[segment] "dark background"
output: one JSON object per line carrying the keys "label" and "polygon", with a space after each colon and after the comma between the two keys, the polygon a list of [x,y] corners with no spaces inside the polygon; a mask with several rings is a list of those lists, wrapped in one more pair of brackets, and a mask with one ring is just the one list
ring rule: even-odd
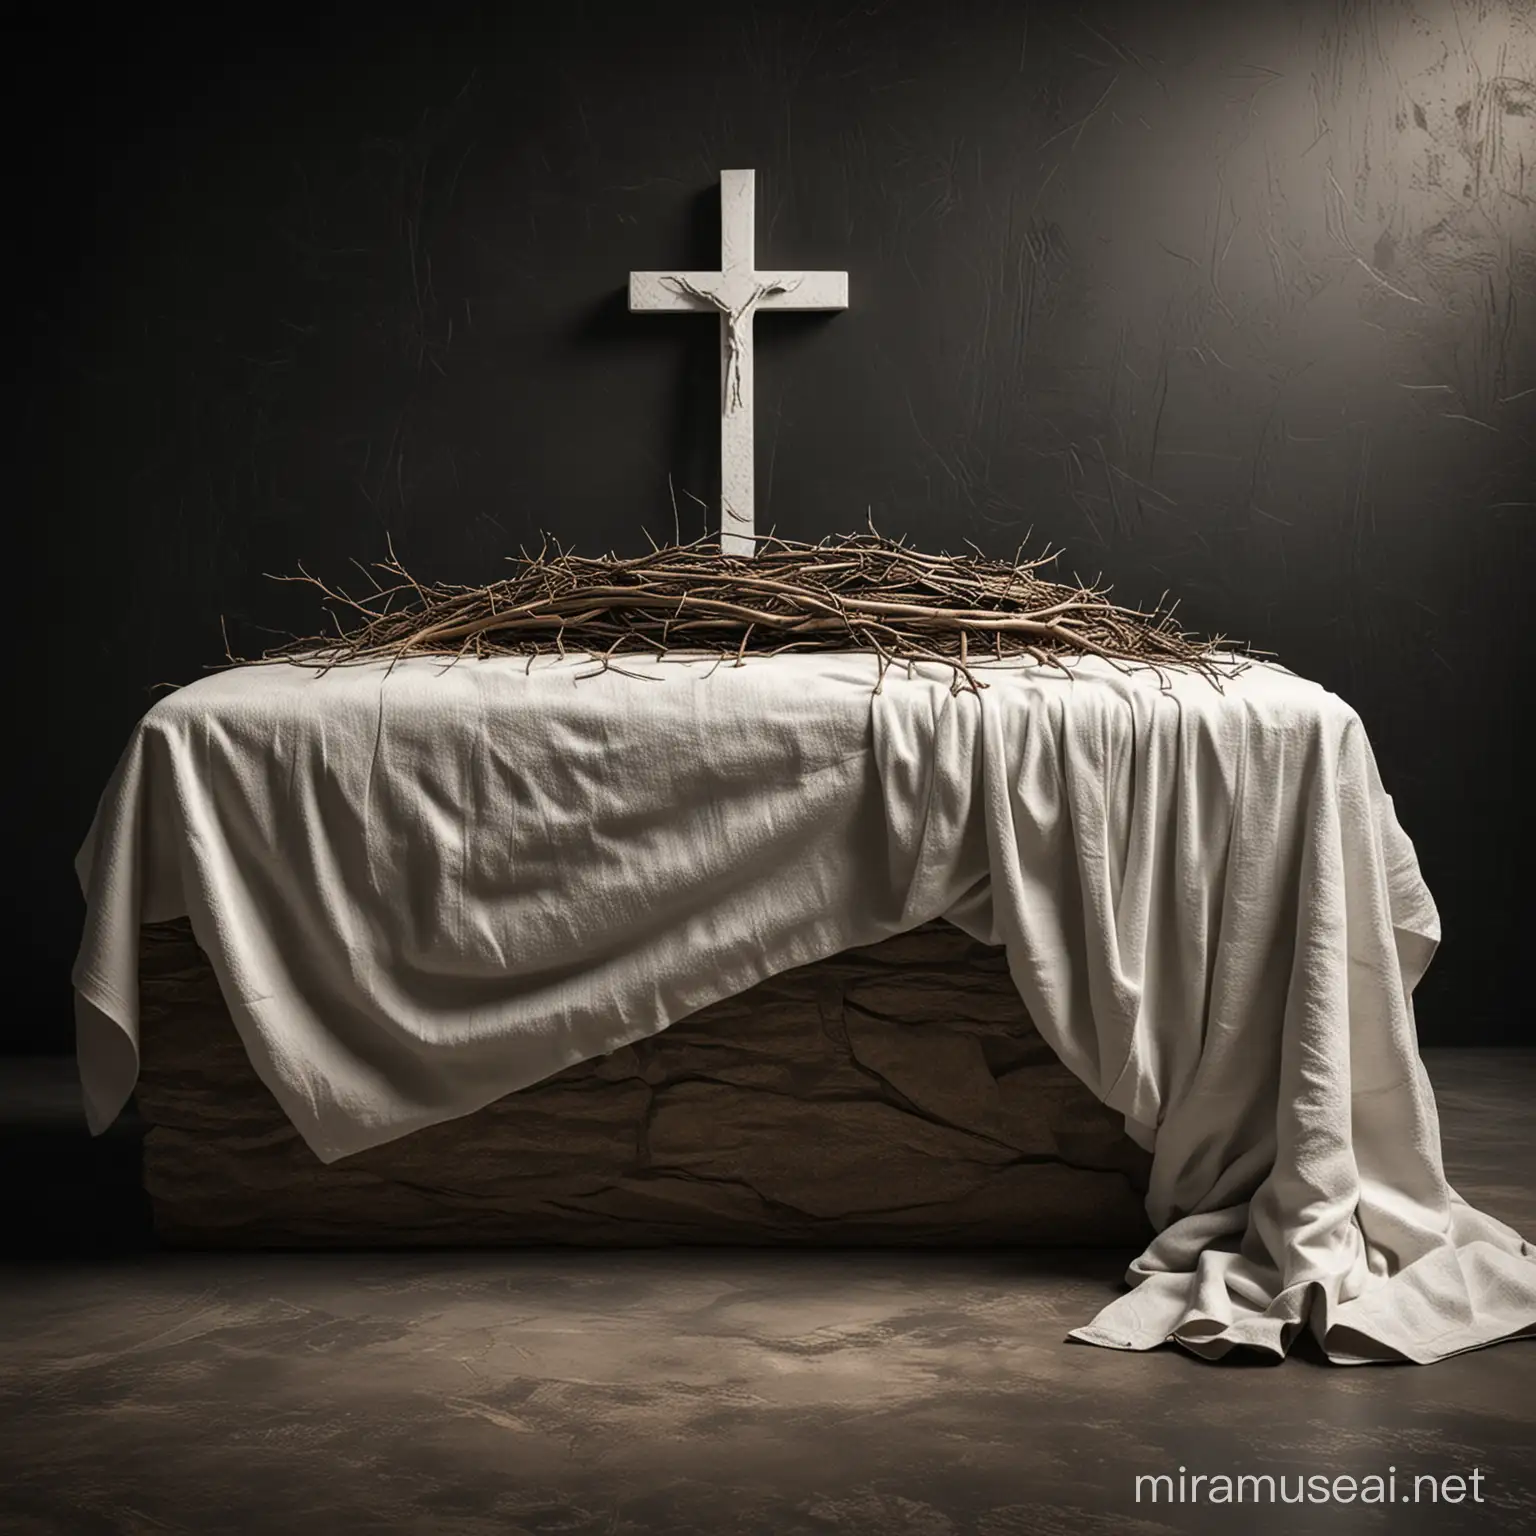
{"label": "dark background", "polygon": [[849,269],[852,308],[837,317],[770,317],[758,323],[758,527],[805,539],[876,525],[924,547],[1011,556],[1026,533],[1134,605],[1179,595],[1184,626],[1248,639],[1357,707],[1442,914],[1445,939],[1416,1004],[1425,1043],[1529,1043],[1530,760],[1517,741],[1530,695],[1536,495],[1536,23],[1529,0],[1213,4],[678,4],[559,5],[492,20],[431,6],[408,24],[378,10],[305,19],[48,21],[12,52],[11,297],[19,322],[22,599],[12,640],[13,726],[35,779],[12,808],[20,958],[0,1050],[70,1050],[69,972],[82,908],[70,868],[99,792],[155,683],[190,681],[222,657],[221,614],[240,650],[325,622],[303,589],[263,579],[298,565],[336,579],[393,545],[420,576],[478,583],[546,528],[582,553],[634,551],[673,534],[672,473],[686,539],[704,531],[715,469],[716,327],[697,318],[627,315],[628,270],[718,263],[718,170],[756,167],[760,263]]}

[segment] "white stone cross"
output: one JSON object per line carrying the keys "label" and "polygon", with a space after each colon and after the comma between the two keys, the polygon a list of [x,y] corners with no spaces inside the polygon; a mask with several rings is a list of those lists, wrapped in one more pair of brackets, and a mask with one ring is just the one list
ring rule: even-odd
{"label": "white stone cross", "polygon": [[721,346],[721,552],[750,555],[755,552],[754,509],[753,314],[759,309],[807,311],[847,309],[848,273],[830,271],[760,272],[755,269],[755,171],[724,169],[721,173],[721,270],[712,272],[630,272],[629,311],[716,311],[719,315]]}

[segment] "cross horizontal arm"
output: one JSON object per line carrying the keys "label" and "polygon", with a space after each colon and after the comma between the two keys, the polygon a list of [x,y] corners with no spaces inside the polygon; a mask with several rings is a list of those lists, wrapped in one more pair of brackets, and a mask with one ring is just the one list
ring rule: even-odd
{"label": "cross horizontal arm", "polygon": [[707,302],[680,288],[680,282],[699,288],[712,286],[721,280],[721,272],[647,272],[631,271],[629,283],[629,312],[652,311],[693,312],[712,308]]}
{"label": "cross horizontal arm", "polygon": [[785,310],[842,310],[848,308],[848,273],[835,271],[769,272],[755,273],[756,281],[771,288],[783,285],[784,292],[766,292],[758,303],[758,309]]}
{"label": "cross horizontal arm", "polygon": [[[757,308],[781,310],[840,310],[848,308],[848,273],[831,271],[785,272],[752,273],[756,282],[770,288],[782,286],[785,292],[766,292],[757,303]],[[722,282],[721,272],[633,272],[629,273],[629,312],[696,312],[711,308],[708,302],[687,291],[685,285],[700,289],[712,289]]]}

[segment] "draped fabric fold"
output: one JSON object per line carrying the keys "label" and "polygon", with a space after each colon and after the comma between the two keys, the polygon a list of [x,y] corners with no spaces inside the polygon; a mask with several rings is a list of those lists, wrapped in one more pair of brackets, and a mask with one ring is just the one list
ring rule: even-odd
{"label": "draped fabric fold", "polygon": [[133,731],[76,863],[88,911],[75,973],[78,1058],[91,1126],[101,1131],[126,1103],[136,1077],[138,924],[188,914],[258,1074],[325,1162],[473,1110],[581,1060],[608,1053],[774,974],[942,917],[1006,951],[1012,977],[1040,1033],[1154,1155],[1147,1208],[1159,1235],[1129,1269],[1130,1288],[1073,1336],[1098,1345],[1142,1350],[1171,1340],[1210,1358],[1243,1344],[1279,1355],[1307,1327],[1336,1362],[1434,1359],[1536,1329],[1536,1251],[1510,1228],[1463,1203],[1445,1181],[1433,1098],[1418,1057],[1411,994],[1440,941],[1439,919],[1356,713],[1330,692],[1261,662],[1217,690],[1193,674],[1123,673],[1087,657],[1071,677],[1026,665],[983,669],[985,692],[952,694],[947,667],[892,668],[878,694],[874,656],[836,654],[625,662],[626,677],[577,660],[382,663],[317,673],[290,665],[238,669],[205,678],[157,703]]}

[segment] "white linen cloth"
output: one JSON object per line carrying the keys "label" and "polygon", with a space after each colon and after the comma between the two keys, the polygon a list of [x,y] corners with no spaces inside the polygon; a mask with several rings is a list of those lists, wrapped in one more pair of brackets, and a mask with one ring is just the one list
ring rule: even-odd
{"label": "white linen cloth", "polygon": [[133,732],[76,863],[88,910],[76,969],[78,1058],[91,1127],[99,1133],[124,1106],[137,1077],[138,925],[188,914],[257,1072],[324,1162],[473,1110],[580,1060],[607,1053],[776,973],[941,917],[1006,950],[1012,975],[1039,1032],[1154,1156],[1146,1208],[1160,1234],[1128,1272],[1132,1287],[1074,1337],[1140,1350],[1172,1340],[1212,1358],[1241,1343],[1279,1354],[1308,1323],[1334,1361],[1432,1360],[1536,1328],[1536,1252],[1514,1230],[1464,1204],[1444,1180],[1434,1101],[1417,1053],[1411,994],[1439,942],[1439,920],[1356,713],[1336,696],[1274,664],[1254,663],[1219,692],[1197,674],[1122,673],[1093,657],[1072,663],[1073,677],[1029,663],[982,669],[986,691],[953,695],[945,666],[893,667],[876,695],[877,658],[852,652],[718,660],[623,659],[624,677],[581,659],[413,660],[316,671],[273,664],[213,674],[155,703]]}

